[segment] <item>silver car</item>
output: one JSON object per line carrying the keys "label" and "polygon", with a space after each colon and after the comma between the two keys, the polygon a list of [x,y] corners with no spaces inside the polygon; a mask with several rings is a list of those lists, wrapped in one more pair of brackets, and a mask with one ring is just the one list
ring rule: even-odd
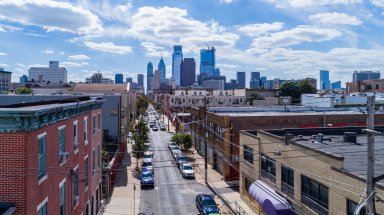
{"label": "silver car", "polygon": [[194,178],[195,176],[195,171],[191,165],[187,163],[182,163],[180,167],[180,171],[183,177],[186,178]]}

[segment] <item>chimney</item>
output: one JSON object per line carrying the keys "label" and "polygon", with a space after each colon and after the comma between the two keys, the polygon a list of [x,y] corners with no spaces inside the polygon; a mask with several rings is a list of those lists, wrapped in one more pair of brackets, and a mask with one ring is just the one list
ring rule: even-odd
{"label": "chimney", "polygon": [[318,143],[323,143],[323,141],[324,135],[322,133],[318,133],[320,134],[317,134],[316,139]]}

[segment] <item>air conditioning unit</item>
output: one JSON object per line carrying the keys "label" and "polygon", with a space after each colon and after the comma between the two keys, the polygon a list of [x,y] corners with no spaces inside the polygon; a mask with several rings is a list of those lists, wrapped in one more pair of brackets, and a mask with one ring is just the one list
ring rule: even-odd
{"label": "air conditioning unit", "polygon": [[60,163],[64,162],[69,159],[69,153],[67,152],[60,152],[59,157],[60,155]]}

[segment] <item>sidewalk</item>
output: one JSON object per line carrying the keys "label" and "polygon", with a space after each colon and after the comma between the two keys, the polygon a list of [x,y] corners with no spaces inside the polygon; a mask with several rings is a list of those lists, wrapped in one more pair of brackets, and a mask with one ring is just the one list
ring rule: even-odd
{"label": "sidewalk", "polygon": [[136,163],[136,159],[133,157],[131,157],[131,144],[128,144],[127,151],[124,156],[119,172],[114,185],[114,189],[109,203],[105,205],[104,214],[109,215],[123,214],[130,215],[135,215],[139,213],[140,199],[140,184],[139,180],[133,177],[131,170],[135,167]]}
{"label": "sidewalk", "polygon": [[[252,215],[256,213],[241,199],[239,192],[232,189],[230,184],[229,184],[223,180],[223,176],[215,170],[214,170],[210,164],[208,164],[208,182],[211,187],[217,194],[221,196],[224,200],[234,211],[238,212],[236,204],[244,211],[245,211],[247,215]],[[197,182],[205,185],[205,180],[204,157],[198,154],[196,150],[192,148],[194,161],[194,166],[196,170],[196,174],[195,177]],[[175,131],[175,127],[170,123],[169,129],[171,133]],[[164,120],[166,125],[168,121],[165,114]]]}

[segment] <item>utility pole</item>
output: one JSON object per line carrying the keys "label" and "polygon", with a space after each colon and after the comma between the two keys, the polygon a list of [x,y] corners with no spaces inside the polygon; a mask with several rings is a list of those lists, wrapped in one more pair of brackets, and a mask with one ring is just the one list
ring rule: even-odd
{"label": "utility pole", "polygon": [[204,99],[204,159],[205,177],[205,182],[207,186],[208,184],[208,163],[207,146],[207,140],[208,136],[207,127],[207,100],[205,96]]}
{"label": "utility pole", "polygon": [[374,123],[375,101],[375,97],[373,96],[368,96],[367,99],[368,102],[367,107],[367,131],[366,129],[367,135],[367,150],[368,154],[367,163],[367,200],[366,200],[368,207],[368,215],[375,215],[376,213],[374,199],[374,132]]}

